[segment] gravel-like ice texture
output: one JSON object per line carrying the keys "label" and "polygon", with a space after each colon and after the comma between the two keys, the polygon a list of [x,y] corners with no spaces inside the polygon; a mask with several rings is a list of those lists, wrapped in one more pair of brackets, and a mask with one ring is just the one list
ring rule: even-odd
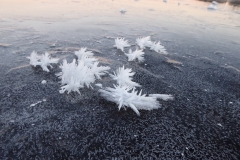
{"label": "gravel-like ice texture", "polygon": [[[2,60],[10,61],[9,53],[10,49],[1,53],[2,59],[0,65],[0,155],[1,159],[130,159],[230,159],[240,159],[240,79],[239,72],[231,68],[224,68],[221,64],[199,56],[192,56],[173,54],[170,49],[170,55],[160,55],[155,52],[147,50],[145,56],[146,61],[142,64],[127,61],[127,57],[122,53],[111,48],[95,46],[104,54],[96,53],[96,56],[103,57],[101,60],[104,65],[109,65],[113,71],[124,64],[127,67],[132,68],[135,73],[133,80],[142,85],[142,90],[149,94],[160,93],[171,94],[175,97],[173,101],[160,101],[162,108],[150,111],[140,111],[141,116],[137,116],[131,109],[118,111],[116,104],[107,101],[100,97],[95,85],[93,90],[87,88],[81,90],[82,96],[76,93],[64,94],[59,94],[60,80],[54,75],[61,70],[55,64],[49,73],[43,72],[41,68],[28,66],[10,70],[11,66]],[[26,53],[31,53],[31,48],[24,51],[20,51],[13,59],[23,59],[22,66],[27,64]],[[59,49],[53,56],[67,58],[70,62],[74,57],[72,52],[64,52]],[[102,80],[96,83],[101,83],[105,86],[110,86],[112,82],[110,76],[104,76]],[[168,63],[166,57],[182,63]],[[32,48],[48,48],[45,46],[39,46],[33,43]],[[190,52],[200,53],[205,50],[194,49]],[[68,43],[57,42],[63,49]],[[43,79],[49,82],[44,85],[40,83]],[[219,55],[213,54],[216,60]],[[105,39],[106,43],[112,40]]]}

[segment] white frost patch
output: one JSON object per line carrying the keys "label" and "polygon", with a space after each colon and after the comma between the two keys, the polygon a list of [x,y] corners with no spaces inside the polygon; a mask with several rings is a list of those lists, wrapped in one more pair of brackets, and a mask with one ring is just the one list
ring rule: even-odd
{"label": "white frost patch", "polygon": [[43,81],[40,83],[45,84],[48,82],[46,80],[41,80]]}

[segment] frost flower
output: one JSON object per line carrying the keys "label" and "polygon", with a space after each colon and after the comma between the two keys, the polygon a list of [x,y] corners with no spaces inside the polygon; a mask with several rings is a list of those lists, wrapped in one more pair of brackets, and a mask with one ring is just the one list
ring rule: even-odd
{"label": "frost flower", "polygon": [[72,77],[69,79],[69,81],[66,85],[62,86],[59,92],[62,94],[62,92],[63,94],[66,90],[68,94],[72,91],[74,92],[78,92],[80,95],[79,89],[85,87],[81,85],[79,81],[78,81]]}
{"label": "frost flower", "polygon": [[156,109],[160,108],[160,105],[157,100],[159,98],[165,100],[172,100],[173,96],[172,95],[164,94],[149,94],[149,96],[145,96],[147,95],[145,94],[142,95],[142,90],[138,93],[139,92],[134,89],[141,86],[137,83],[132,81],[132,76],[135,74],[130,68],[124,69],[124,65],[123,67],[118,69],[117,72],[112,75],[110,73],[110,75],[113,79],[117,81],[118,85],[114,85],[113,84],[114,88],[108,87],[104,89],[100,89],[99,91],[102,97],[103,97],[107,100],[116,103],[118,106],[119,110],[122,108],[129,107],[134,110],[134,111],[137,115],[141,115],[140,114],[138,110],[149,110]]}
{"label": "frost flower", "polygon": [[154,50],[156,52],[160,53],[167,54],[165,47],[161,45],[160,41],[158,42],[156,42],[152,43],[150,50]]}
{"label": "frost flower", "polygon": [[132,81],[132,76],[136,73],[131,71],[133,70],[129,68],[126,68],[125,70],[124,65],[122,68],[118,68],[118,69],[115,74],[115,71],[113,75],[111,74],[110,73],[111,78],[112,78],[117,81],[118,85],[121,86],[128,86],[130,88],[139,87],[141,86],[137,83]]}
{"label": "frost flower", "polygon": [[131,45],[129,45],[127,40],[124,40],[124,38],[117,38],[116,40],[115,38],[115,43],[114,47],[116,47],[116,48],[121,50],[122,52],[124,49],[124,47],[128,47]]}
{"label": "frost flower", "polygon": [[39,60],[41,56],[39,55],[34,51],[33,51],[30,56],[31,57],[27,57],[30,61],[30,65],[33,65],[35,67],[38,65],[40,65],[40,61]]}
{"label": "frost flower", "polygon": [[61,80],[62,88],[61,86],[60,93],[64,93],[66,90],[68,94],[72,91],[74,92],[78,92],[80,95],[79,89],[84,87],[85,86],[89,88],[90,87],[92,88],[91,84],[95,82],[96,79],[101,79],[101,77],[99,76],[105,75],[108,69],[109,71],[110,67],[100,66],[98,66],[99,62],[94,62],[91,67],[88,66],[85,61],[81,59],[81,60],[76,61],[76,59],[74,59],[71,63],[67,63],[66,59],[65,59],[60,67],[62,70],[63,71],[57,74],[56,74]]}
{"label": "frost flower", "polygon": [[95,54],[92,53],[92,51],[87,51],[87,48],[80,48],[80,50],[79,51],[75,51],[75,55],[79,58],[77,59],[82,59],[82,57],[86,56],[87,57],[91,57]]}
{"label": "frost flower", "polygon": [[151,47],[152,42],[151,41],[150,36],[146,36],[148,37],[137,38],[136,41],[137,45],[142,49],[145,49],[145,47]]}
{"label": "frost flower", "polygon": [[150,110],[160,108],[160,106],[158,102],[156,97],[147,97],[144,93],[142,96],[141,90],[138,94],[134,89],[132,89],[126,86],[122,86],[114,85],[114,88],[107,87],[106,90],[100,89],[99,91],[104,98],[109,101],[116,103],[118,106],[119,110],[123,107],[130,107],[137,115],[141,115],[140,114],[138,110]]}
{"label": "frost flower", "polygon": [[128,61],[134,61],[136,58],[138,61],[139,62],[143,62],[144,60],[144,56],[143,58],[144,54],[143,50],[138,50],[136,49],[133,53],[131,49],[129,49],[129,54],[124,54],[128,57]]}
{"label": "frost flower", "polygon": [[78,57],[78,61],[82,60],[86,66],[87,65],[88,67],[92,67],[92,65],[98,60],[95,58],[93,58],[93,54],[94,55],[91,51],[87,51],[86,52],[87,48],[82,48],[78,51],[75,51],[75,55]]}
{"label": "frost flower", "polygon": [[41,66],[44,71],[49,72],[48,66],[50,66],[52,69],[52,65],[50,64],[58,63],[58,59],[54,58],[51,58],[49,54],[46,51],[45,54],[39,55],[34,51],[33,51],[30,56],[31,57],[27,57],[29,60],[30,58],[30,64],[34,66],[35,68],[37,65]]}

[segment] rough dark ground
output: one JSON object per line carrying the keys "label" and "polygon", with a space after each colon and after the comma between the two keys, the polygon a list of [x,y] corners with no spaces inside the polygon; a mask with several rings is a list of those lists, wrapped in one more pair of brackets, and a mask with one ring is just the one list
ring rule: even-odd
{"label": "rough dark ground", "polygon": [[[44,51],[53,51],[52,55],[61,58],[65,57],[70,61],[74,58],[73,51],[78,47],[89,46],[90,40],[84,40],[78,43],[72,43],[58,40],[55,47],[51,47],[42,36],[27,40],[18,47],[14,44],[20,43],[15,40],[11,47],[1,47],[0,74],[0,159],[123,159],[226,159],[240,159],[240,76],[238,71],[232,67],[226,66],[221,61],[224,57],[236,62],[238,59],[230,56],[224,51],[215,52],[215,49],[205,47],[182,47],[174,42],[163,42],[164,46],[168,49],[169,55],[160,55],[147,49],[145,57],[145,63],[127,62],[127,58],[119,51],[112,48],[113,40],[102,37],[98,37],[102,42],[93,45],[92,49],[98,49],[102,53],[95,53],[96,56],[105,58],[100,61],[105,65],[110,65],[112,71],[121,66],[131,67],[136,73],[134,80],[142,85],[144,93],[166,93],[171,94],[176,98],[172,101],[159,101],[162,105],[161,109],[150,111],[140,111],[141,116],[137,116],[131,109],[118,111],[117,106],[113,103],[107,101],[100,97],[96,87],[94,90],[87,89],[81,90],[82,96],[73,93],[69,94],[59,94],[59,79],[54,75],[60,71],[57,64],[48,74],[38,67],[24,66],[29,63],[26,58],[34,48]],[[111,86],[108,76],[104,76],[100,82],[105,86]],[[166,57],[182,63],[178,64],[168,63]],[[48,80],[46,85],[41,84],[41,80]],[[30,105],[39,101],[42,101],[31,108]],[[208,59],[204,54],[212,54]],[[127,37],[133,42],[134,37]],[[237,62],[235,66],[240,64]]]}

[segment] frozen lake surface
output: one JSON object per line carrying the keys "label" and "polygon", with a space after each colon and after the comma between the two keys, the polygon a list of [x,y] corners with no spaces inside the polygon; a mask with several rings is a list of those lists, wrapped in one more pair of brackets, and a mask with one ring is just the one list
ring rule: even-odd
{"label": "frozen lake surface", "polygon": [[[95,0],[84,1],[80,0],[24,0],[17,2],[13,0],[1,0],[0,5],[0,127],[0,159],[127,159],[240,159],[240,8],[235,3],[219,3],[216,10],[208,10],[210,2],[206,2],[191,0],[170,0],[166,2],[159,0],[123,0],[119,1]],[[175,97],[173,101],[158,101],[162,106],[159,110],[145,111],[140,111],[141,116],[137,116],[131,109],[118,111],[117,105],[103,99],[97,92],[98,88],[89,89],[85,88],[80,90],[82,95],[76,93],[64,94],[59,94],[60,84],[55,74],[60,72],[59,64],[54,66],[49,73],[45,72],[39,67],[34,68],[29,65],[29,60],[25,58],[34,50],[40,53],[49,52],[52,57],[60,58],[60,64],[65,57],[70,63],[75,57],[74,52],[82,47],[86,47],[93,52],[102,64],[111,67],[111,73],[123,65],[135,71],[134,81],[142,85],[143,91],[148,94],[157,93],[166,93],[171,94]],[[123,37],[128,40],[134,51],[136,47],[135,40],[143,36],[150,36],[153,41],[160,41],[169,54],[165,55],[145,49],[145,63],[128,62],[126,56],[120,51],[113,47],[115,37]],[[109,76],[104,76],[100,82],[105,86],[113,86]],[[122,9],[126,9],[125,13],[118,12]],[[45,84],[41,83],[46,80]]]}

